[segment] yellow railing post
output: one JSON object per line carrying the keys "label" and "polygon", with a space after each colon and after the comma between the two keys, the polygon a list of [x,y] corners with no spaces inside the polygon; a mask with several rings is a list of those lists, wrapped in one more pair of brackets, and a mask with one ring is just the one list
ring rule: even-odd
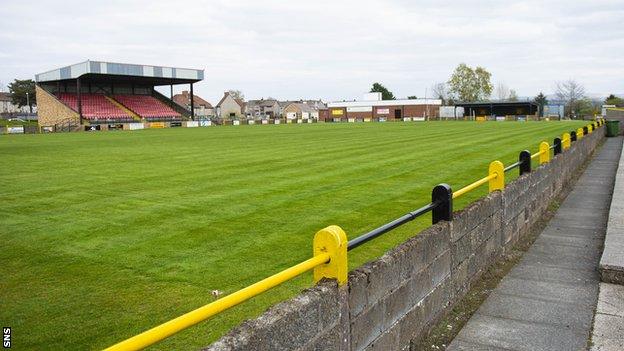
{"label": "yellow railing post", "polygon": [[347,248],[348,242],[346,234],[339,226],[331,225],[317,232],[314,237],[313,242],[313,252],[314,256],[326,253],[330,256],[330,262],[314,267],[314,281],[317,282],[323,278],[332,278],[337,280],[339,285],[344,285],[347,281],[347,275],[348,271],[347,264]]}
{"label": "yellow railing post", "polygon": [[490,178],[489,183],[489,192],[492,192],[496,190],[503,190],[505,186],[504,173],[504,166],[502,162],[497,160],[491,162],[489,166],[489,174]]}
{"label": "yellow railing post", "polygon": [[548,163],[550,160],[550,147],[548,143],[544,141],[540,143],[539,148],[540,155],[539,157],[539,161],[540,165],[543,164]]}
{"label": "yellow railing post", "polygon": [[582,139],[583,135],[583,128],[578,128],[577,131],[577,140],[578,140]]}
{"label": "yellow railing post", "polygon": [[563,133],[562,138],[562,148],[565,150],[571,147],[571,141],[570,134],[568,133]]}

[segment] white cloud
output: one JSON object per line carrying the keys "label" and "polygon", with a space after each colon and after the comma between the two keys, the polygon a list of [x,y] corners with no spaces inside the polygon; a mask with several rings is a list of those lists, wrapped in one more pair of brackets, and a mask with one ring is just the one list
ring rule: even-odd
{"label": "white cloud", "polygon": [[7,82],[15,78],[28,78],[39,72],[88,59],[200,68],[206,69],[205,80],[197,85],[196,91],[215,103],[226,89],[241,89],[248,98],[271,96],[284,99],[304,98],[347,99],[357,97],[375,81],[381,81],[399,96],[415,95],[422,96],[433,83],[446,80],[455,66],[461,62],[485,67],[492,72],[494,81],[503,81],[521,95],[533,95],[540,91],[550,92],[555,81],[573,78],[584,84],[587,91],[599,93],[622,92],[621,82],[624,75],[621,60],[624,50],[623,1],[467,1],[463,2],[427,1],[325,1],[121,1],[49,1],[9,2],[0,8],[0,81]]}

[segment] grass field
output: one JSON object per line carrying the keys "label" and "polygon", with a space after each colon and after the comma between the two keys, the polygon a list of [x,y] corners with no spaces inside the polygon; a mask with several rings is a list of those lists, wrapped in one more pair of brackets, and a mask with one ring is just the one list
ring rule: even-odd
{"label": "grass field", "polygon": [[[313,233],[327,225],[339,224],[351,238],[429,202],[431,187],[445,181],[457,189],[485,175],[489,162],[496,158],[508,164],[516,161],[519,150],[527,148],[536,153],[538,143],[584,125],[580,122],[538,122],[516,123],[433,122],[429,123],[389,123],[252,126],[156,130],[124,132],[0,136],[0,215],[1,264],[0,299],[0,325],[12,327],[14,348],[43,350],[100,349],[212,301],[211,290],[217,289],[229,293],[310,257]],[[311,274],[307,274],[159,344],[153,349],[196,349],[205,346],[244,319],[258,315],[271,304],[287,298],[311,284]],[[429,225],[429,215],[350,252],[350,269],[372,259]],[[486,186],[456,202],[456,209],[485,194]]]}
{"label": "grass field", "polygon": [[37,121],[20,121],[14,120],[16,121],[10,121],[6,119],[0,119],[0,127],[15,126],[30,126],[34,127],[38,126]]}

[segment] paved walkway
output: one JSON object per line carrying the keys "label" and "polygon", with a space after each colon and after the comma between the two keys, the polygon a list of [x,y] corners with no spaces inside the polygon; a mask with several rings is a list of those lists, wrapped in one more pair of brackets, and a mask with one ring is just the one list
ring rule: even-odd
{"label": "paved walkway", "polygon": [[553,350],[586,350],[592,324],[592,320],[597,303],[600,278],[597,269],[600,258],[615,175],[622,147],[622,138],[608,138],[549,223],[520,262],[500,283],[459,333],[447,350],[483,350],[487,351],[504,350],[524,351]]}
{"label": "paved walkway", "polygon": [[624,285],[620,285],[605,283],[600,283],[600,290],[596,312],[594,319],[594,326],[592,334],[592,340],[591,351],[620,351],[624,350]]}

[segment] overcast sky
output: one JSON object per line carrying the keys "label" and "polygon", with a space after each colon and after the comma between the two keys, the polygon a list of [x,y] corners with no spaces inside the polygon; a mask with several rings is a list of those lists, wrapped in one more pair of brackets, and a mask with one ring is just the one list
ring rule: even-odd
{"label": "overcast sky", "polygon": [[319,98],[330,101],[357,98],[376,81],[383,83],[399,97],[414,95],[423,98],[433,83],[446,81],[458,62],[482,66],[492,72],[492,83],[503,82],[523,96],[532,96],[541,91],[551,93],[557,80],[575,79],[584,85],[587,92],[601,94],[624,92],[624,1],[479,1],[461,2],[396,0],[392,1],[234,1],[158,1],[25,1],[3,0],[0,9],[0,81],[5,85],[14,79],[34,78],[34,74],[89,59],[205,69],[205,79],[196,85],[196,93],[216,103],[226,89],[240,89],[248,99],[271,96],[280,99]]}

